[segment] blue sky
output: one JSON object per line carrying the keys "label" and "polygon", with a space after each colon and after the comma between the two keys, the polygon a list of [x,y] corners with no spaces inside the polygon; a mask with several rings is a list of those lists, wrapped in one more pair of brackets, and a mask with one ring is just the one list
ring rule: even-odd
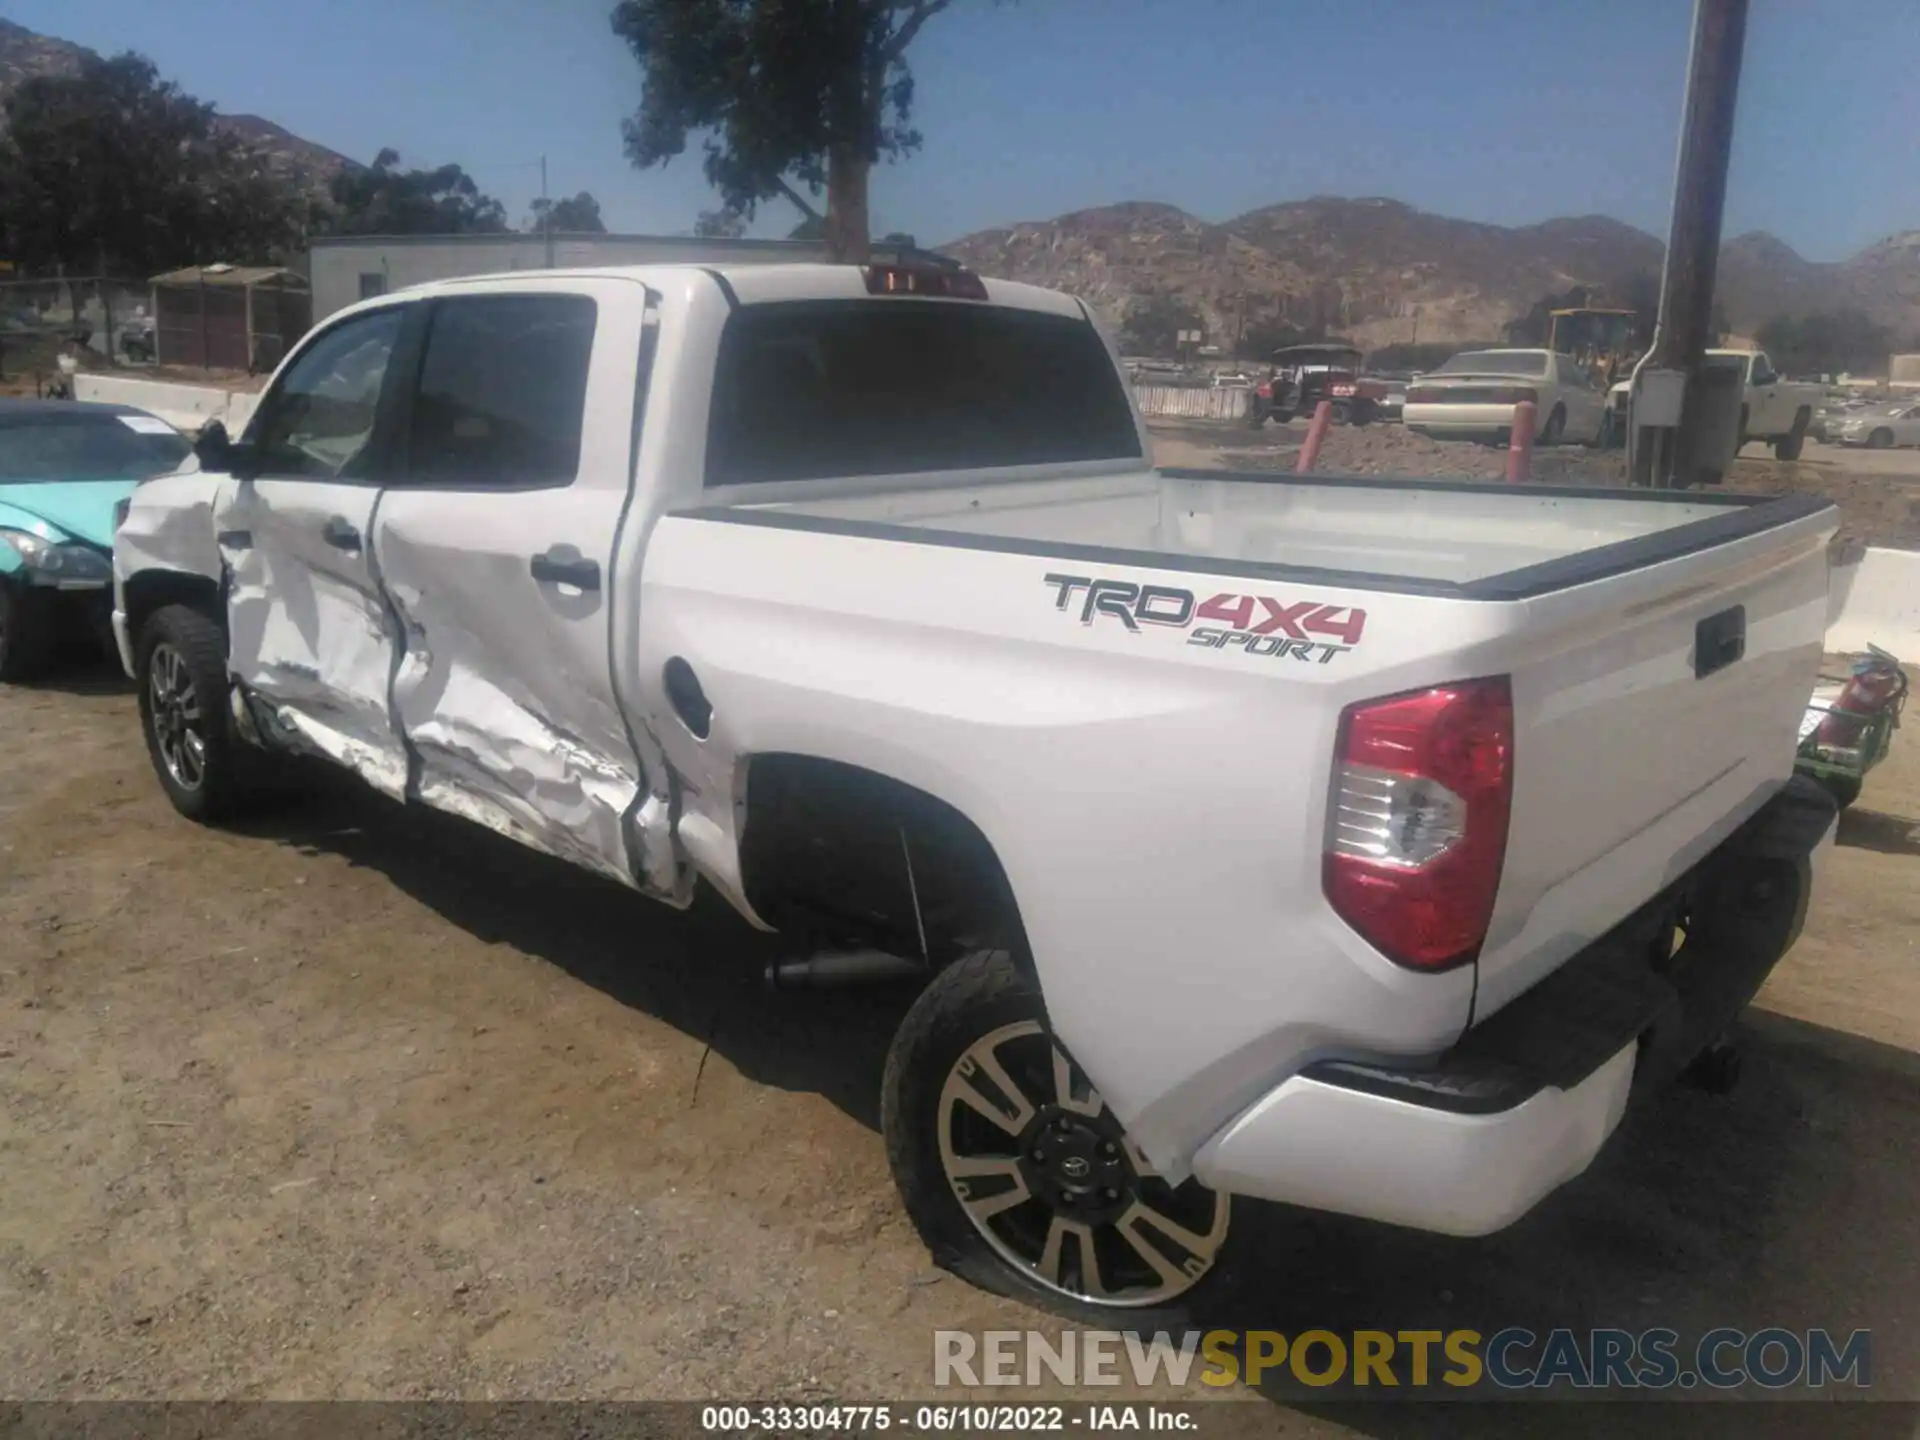
{"label": "blue sky", "polygon": [[[1598,211],[1664,234],[1691,9],[1683,0],[960,0],[925,29],[913,53],[924,151],[875,178],[875,231],[903,229],[932,244],[983,227],[1126,199],[1162,199],[1212,219],[1311,194],[1386,195],[1443,213],[1510,224]],[[137,48],[193,92],[231,112],[254,112],[363,161],[390,144],[412,165],[459,161],[522,222],[546,154],[554,194],[593,191],[615,230],[683,232],[711,201],[693,153],[662,171],[636,173],[622,156],[618,122],[638,102],[639,68],[608,29],[611,0],[260,0],[0,0],[8,19],[107,52]],[[1768,229],[1812,259],[1838,259],[1920,218],[1920,0],[1753,0],[1725,233]],[[794,213],[781,202],[765,209],[758,233],[785,233]]]}

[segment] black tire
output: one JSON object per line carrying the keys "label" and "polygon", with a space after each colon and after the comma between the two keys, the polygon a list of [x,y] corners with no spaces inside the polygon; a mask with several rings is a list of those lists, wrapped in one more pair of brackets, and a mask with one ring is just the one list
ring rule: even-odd
{"label": "black tire", "polygon": [[1362,400],[1354,402],[1350,416],[1350,422],[1357,427],[1363,427],[1369,425],[1376,417],[1375,407],[1371,401]]}
{"label": "black tire", "polygon": [[50,667],[57,647],[58,631],[54,596],[42,591],[0,580],[0,683],[22,683],[41,678]]}
{"label": "black tire", "polygon": [[[883,1081],[882,1124],[891,1169],[909,1215],[937,1263],[979,1287],[1083,1320],[1148,1328],[1178,1322],[1226,1282],[1220,1258],[1228,1240],[1231,1203],[1190,1179],[1173,1188],[1155,1174],[1053,1038],[1038,987],[1003,949],[977,951],[940,973],[910,1008],[890,1048]],[[1208,1248],[1171,1254],[1148,1241],[1177,1278],[1156,1275],[1138,1240],[1141,1210],[1185,1225]],[[947,1098],[950,1086],[972,1087],[967,1075],[985,1080],[971,1091],[1020,1127],[1018,1134]],[[1060,1106],[1051,1073],[1031,1079],[1056,1056],[1069,1067],[1072,1106]],[[956,1189],[968,1184],[977,1206],[1020,1192],[1026,1197],[976,1221]],[[1008,1095],[972,1057],[984,1049],[1025,1092]],[[1009,1172],[954,1177],[945,1156],[1005,1167]],[[1104,1279],[1143,1282],[1123,1297],[1102,1302],[1088,1295]],[[1050,1252],[1056,1284],[1041,1273]]]}
{"label": "black tire", "polygon": [[1833,797],[1840,809],[1846,809],[1855,803],[1861,794],[1863,782],[1861,778],[1856,776],[1843,776],[1827,775],[1820,777],[1820,783]]}
{"label": "black tire", "polygon": [[[235,733],[229,705],[226,635],[220,626],[200,611],[178,605],[161,608],[144,623],[135,641],[135,673],[142,730],[157,778],[178,813],[201,824],[219,823],[240,813],[254,792],[254,769],[245,744]],[[189,732],[198,739],[197,756],[185,733]],[[157,680],[156,665],[168,673]]]}
{"label": "black tire", "polygon": [[1542,446],[1550,446],[1560,444],[1564,436],[1567,418],[1564,407],[1556,405],[1550,414],[1537,442]]}
{"label": "black tire", "polygon": [[1801,457],[1810,422],[1810,413],[1804,408],[1797,412],[1792,428],[1787,435],[1776,440],[1774,446],[1775,458],[1781,461],[1798,461]]}
{"label": "black tire", "polygon": [[1892,448],[1894,443],[1894,434],[1889,428],[1882,427],[1873,431],[1868,437],[1867,446],[1873,449],[1883,449]]}
{"label": "black tire", "polygon": [[1352,411],[1348,403],[1344,401],[1333,401],[1330,407],[1330,423],[1337,425],[1344,425],[1350,423]]}
{"label": "black tire", "polygon": [[1740,413],[1736,444],[1736,457],[1749,441],[1748,428],[1750,415],[1749,407],[1743,404]]}

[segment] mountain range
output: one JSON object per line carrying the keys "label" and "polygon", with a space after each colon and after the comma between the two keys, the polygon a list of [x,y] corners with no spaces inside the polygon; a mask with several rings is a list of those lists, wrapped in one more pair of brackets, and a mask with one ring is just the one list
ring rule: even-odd
{"label": "mountain range", "polygon": [[[291,133],[274,122],[253,114],[216,114],[214,128],[238,140],[271,171],[295,179],[320,194],[329,180],[341,171],[358,167],[357,161]],[[35,76],[77,74],[84,58],[97,54],[83,45],[40,34],[0,17],[0,103],[20,83]]]}
{"label": "mountain range", "polygon": [[[1496,340],[1503,326],[1544,298],[1579,286],[1598,292],[1597,303],[1623,303],[1628,287],[1660,274],[1665,242],[1618,220],[1591,214],[1514,228],[1441,216],[1390,199],[1318,197],[1260,208],[1219,224],[1159,202],[1128,202],[977,232],[940,248],[988,276],[1027,281],[1076,293],[1113,324],[1145,297],[1169,297],[1204,320],[1210,339],[1233,339],[1243,326],[1276,321],[1341,331],[1369,347],[1401,341]],[[1745,334],[1775,315],[1858,306],[1905,342],[1920,330],[1920,230],[1891,237],[1840,263],[1811,262],[1768,233],[1737,236],[1723,245],[1716,296],[1733,330]]]}
{"label": "mountain range", "polygon": [[[1391,199],[1319,197],[1264,207],[1217,224],[1163,202],[1128,202],[975,232],[939,248],[984,274],[1061,288],[1082,297],[1116,327],[1141,300],[1162,296],[1201,320],[1213,340],[1229,339],[1262,322],[1340,330],[1369,347],[1400,341],[1489,340],[1542,299],[1581,286],[1598,291],[1603,303],[1622,303],[1626,289],[1659,275],[1664,242],[1619,220],[1592,214],[1514,228],[1436,215]],[[1809,262],[1772,235],[1755,232],[1732,239],[1723,247],[1717,297],[1733,329],[1746,334],[1772,316],[1856,306],[1890,328],[1903,346],[1920,333],[1920,229],[1892,236],[1840,263]],[[359,163],[254,114],[218,115],[215,122],[273,168],[322,194],[331,177]],[[30,76],[74,73],[89,50],[0,19],[0,99]]]}

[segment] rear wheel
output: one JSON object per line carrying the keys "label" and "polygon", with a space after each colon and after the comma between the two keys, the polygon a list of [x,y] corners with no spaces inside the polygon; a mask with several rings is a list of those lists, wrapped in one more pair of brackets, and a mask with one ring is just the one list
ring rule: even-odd
{"label": "rear wheel", "polygon": [[1050,1031],[1038,988],[1005,951],[980,951],[937,975],[906,1016],[888,1054],[881,1117],[892,1171],[910,1216],[936,1261],[978,1286],[1074,1315],[1094,1317],[1180,1312],[1220,1278],[1215,1266],[1229,1234],[1230,1200],[1190,1179],[1175,1185],[1160,1177]]}
{"label": "rear wheel", "polygon": [[1337,425],[1344,425],[1349,423],[1352,412],[1348,403],[1344,401],[1334,401],[1330,407],[1330,422]]}
{"label": "rear wheel", "polygon": [[1567,418],[1565,410],[1562,406],[1556,405],[1550,414],[1538,442],[1543,445],[1555,445],[1561,442],[1564,436]]}
{"label": "rear wheel", "polygon": [[1894,436],[1891,429],[1883,427],[1873,431],[1868,438],[1867,444],[1869,448],[1878,449],[1892,448],[1894,441]]}
{"label": "rear wheel", "polygon": [[20,683],[39,678],[49,668],[56,648],[57,630],[53,595],[0,580],[0,683]]}
{"label": "rear wheel", "polygon": [[1862,788],[1862,778],[1855,776],[1826,775],[1820,778],[1820,783],[1833,797],[1840,808],[1845,809],[1858,801]]}

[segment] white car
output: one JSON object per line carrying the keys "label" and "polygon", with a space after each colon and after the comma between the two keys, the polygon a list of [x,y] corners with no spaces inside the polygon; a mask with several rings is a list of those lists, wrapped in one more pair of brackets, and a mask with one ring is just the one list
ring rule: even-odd
{"label": "white car", "polygon": [[1504,439],[1511,432],[1518,403],[1530,400],[1535,406],[1536,441],[1547,445],[1569,438],[1593,445],[1605,442],[1608,414],[1605,395],[1587,370],[1571,356],[1542,349],[1505,349],[1463,352],[1409,383],[1402,416],[1407,429],[1441,438]]}
{"label": "white car", "polygon": [[881,1078],[881,1127],[905,1207],[939,1261],[983,1285],[1087,1313],[1198,1301],[1232,1239],[1233,1194],[1460,1235],[1500,1229],[1589,1164],[1635,1094],[1657,1087],[1718,1038],[1797,934],[1833,800],[1791,774],[1796,729],[1821,655],[1833,507],[1825,501],[1158,470],[1116,361],[1072,297],[943,268],[770,265],[533,271],[423,285],[330,315],[282,362],[241,442],[209,434],[201,473],[142,484],[116,532],[116,627],[158,782],[180,813],[211,824],[246,804],[258,750],[319,756],[394,799],[447,810],[678,908],[706,885],[805,959],[774,967],[783,981],[890,979],[918,985]]}
{"label": "white car", "polygon": [[1843,445],[1861,445],[1877,449],[1920,445],[1920,404],[1900,401],[1867,407],[1851,413],[1828,426],[1827,439]]}

